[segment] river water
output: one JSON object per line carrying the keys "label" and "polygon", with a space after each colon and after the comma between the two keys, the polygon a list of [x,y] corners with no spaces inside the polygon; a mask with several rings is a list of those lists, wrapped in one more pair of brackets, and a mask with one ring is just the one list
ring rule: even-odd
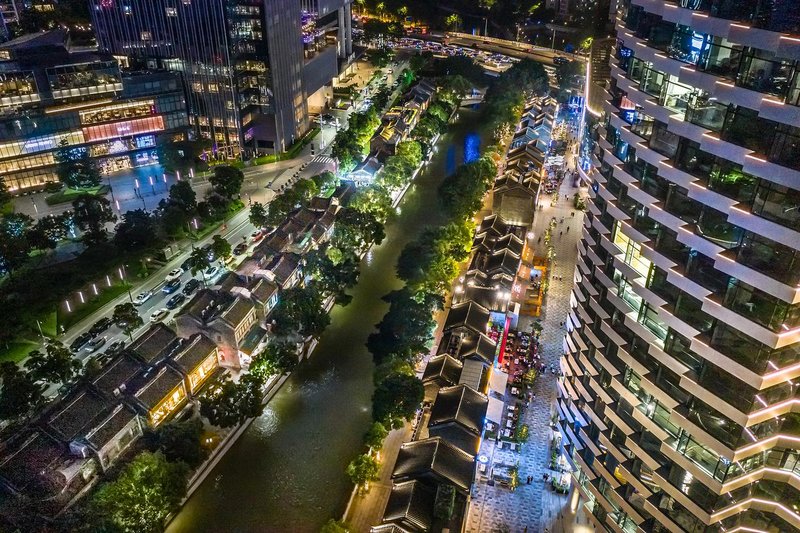
{"label": "river water", "polygon": [[353,300],[347,307],[335,306],[331,315],[332,320],[311,358],[299,367],[270,401],[263,415],[256,420],[224,456],[169,526],[167,533],[227,532],[315,532],[331,517],[339,518],[345,509],[352,487],[345,473],[346,464],[361,451],[362,437],[370,423],[373,363],[364,343],[389,306],[380,297],[403,284],[395,275],[396,260],[402,248],[426,226],[440,223],[442,219],[437,206],[436,191],[444,176],[452,173],[459,164],[476,158],[485,141],[480,132],[477,111],[461,109],[458,120],[439,141],[436,154],[401,202],[398,215],[387,223],[385,240],[366,255],[362,263],[359,283],[352,290]]}

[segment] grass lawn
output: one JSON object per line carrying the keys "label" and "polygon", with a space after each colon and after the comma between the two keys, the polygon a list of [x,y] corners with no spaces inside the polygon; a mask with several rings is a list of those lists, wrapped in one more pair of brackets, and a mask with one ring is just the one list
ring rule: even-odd
{"label": "grass lawn", "polygon": [[18,340],[8,344],[7,346],[0,346],[0,362],[12,361],[13,362],[18,362],[27,356],[29,352],[36,348],[39,345],[35,342],[24,340]]}
{"label": "grass lawn", "polygon": [[80,304],[76,305],[72,308],[72,312],[68,312],[62,305],[59,306],[57,316],[57,324],[63,327],[66,332],[73,326],[108,303],[126,292],[128,285],[120,283],[106,288],[99,293],[99,295],[87,300],[85,304]]}
{"label": "grass lawn", "polygon": [[105,195],[109,190],[108,186],[104,185],[101,185],[96,187],[85,189],[74,189],[66,188],[63,190],[50,195],[45,198],[45,200],[48,205],[55,205],[74,201],[77,197],[84,194],[97,195]]}

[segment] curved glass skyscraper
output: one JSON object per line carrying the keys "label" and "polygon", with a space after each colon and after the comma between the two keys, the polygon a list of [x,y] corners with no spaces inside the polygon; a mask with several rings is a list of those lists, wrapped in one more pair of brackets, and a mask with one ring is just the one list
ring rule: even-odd
{"label": "curved glass skyscraper", "polygon": [[630,0],[621,2],[616,23],[617,43],[611,67],[612,87],[593,137],[593,169],[582,175],[591,186],[592,201],[585,219],[562,366],[565,372],[559,408],[561,429],[585,503],[600,531],[800,532],[800,141],[800,2],[793,0]]}

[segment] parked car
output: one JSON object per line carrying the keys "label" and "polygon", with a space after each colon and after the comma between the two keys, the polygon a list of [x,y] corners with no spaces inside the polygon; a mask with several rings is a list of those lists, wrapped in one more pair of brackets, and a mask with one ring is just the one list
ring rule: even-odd
{"label": "parked car", "polygon": [[134,299],[134,305],[139,306],[143,304],[147,301],[153,296],[153,290],[149,290],[139,293]]}
{"label": "parked car", "polygon": [[208,280],[209,280],[215,277],[219,271],[219,268],[215,266],[211,266],[203,272],[204,277]]}
{"label": "parked car", "polygon": [[200,280],[195,278],[191,278],[186,284],[181,291],[183,295],[188,296],[192,294],[201,284]]}
{"label": "parked car", "polygon": [[88,331],[81,334],[77,337],[73,341],[70,346],[71,352],[78,352],[88,344],[92,339],[92,335]]}
{"label": "parked car", "polygon": [[165,308],[160,308],[153,312],[150,316],[150,323],[157,323],[163,320],[169,313],[169,309]]}
{"label": "parked car", "polygon": [[184,274],[185,270],[182,268],[175,268],[167,274],[165,280],[168,282],[178,279]]}
{"label": "parked car", "polygon": [[118,340],[114,342],[106,349],[105,353],[113,356],[122,351],[126,345],[125,341]]}
{"label": "parked car", "polygon": [[241,243],[239,244],[233,248],[233,255],[238,256],[243,254],[247,251],[248,245],[245,243]]}
{"label": "parked car", "polygon": [[182,283],[180,279],[174,279],[166,283],[162,289],[165,294],[171,294],[178,290],[181,287]]}
{"label": "parked car", "polygon": [[176,308],[186,300],[186,296],[180,293],[179,293],[172,296],[166,303],[166,307],[171,310]]}
{"label": "parked car", "polygon": [[558,56],[552,59],[554,64],[559,66],[564,65],[565,65],[570,62],[569,61],[566,57]]}
{"label": "parked car", "polygon": [[89,332],[93,338],[105,331],[113,324],[113,320],[109,317],[105,317],[95,322],[90,329]]}
{"label": "parked car", "polygon": [[86,350],[92,353],[96,352],[105,344],[107,340],[107,336],[101,336],[103,337],[98,336],[91,340],[86,346]]}

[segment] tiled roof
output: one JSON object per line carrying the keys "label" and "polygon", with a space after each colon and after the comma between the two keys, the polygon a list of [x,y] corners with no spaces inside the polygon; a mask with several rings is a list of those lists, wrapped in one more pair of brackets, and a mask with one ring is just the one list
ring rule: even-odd
{"label": "tiled roof", "polygon": [[299,255],[292,253],[284,253],[277,257],[267,268],[269,270],[275,275],[275,278],[279,284],[283,285],[297,269],[301,261],[301,257]]}
{"label": "tiled roof", "polygon": [[81,388],[76,393],[72,394],[60,401],[57,407],[47,419],[47,424],[60,439],[69,442],[82,437],[105,416],[110,407],[109,403],[100,396],[86,388]]}
{"label": "tiled roof", "polygon": [[183,378],[177,371],[167,366],[162,366],[153,370],[142,376],[140,385],[135,392],[136,397],[147,409],[151,409],[157,406],[170,392],[183,383]]}
{"label": "tiled roof", "polygon": [[195,295],[179,314],[179,316],[186,315],[192,316],[196,321],[206,324],[215,318],[229,306],[233,302],[235,298],[232,294],[206,289],[201,289]]}
{"label": "tiled roof", "polygon": [[221,316],[225,321],[235,328],[239,326],[254,308],[253,303],[248,299],[237,297],[229,304],[227,308],[222,311]]}
{"label": "tiled roof", "polygon": [[31,485],[38,483],[41,479],[41,473],[57,465],[66,449],[55,440],[40,432],[34,432],[22,437],[10,447],[3,461],[0,465],[0,475],[10,483],[15,489],[22,491]]}
{"label": "tiled roof", "polygon": [[110,441],[138,415],[129,407],[124,404],[118,404],[115,408],[108,413],[106,417],[99,422],[86,436],[86,440],[94,449],[99,450]]}
{"label": "tiled roof", "polygon": [[445,321],[443,331],[460,327],[467,327],[479,333],[485,333],[490,316],[489,310],[473,302],[469,302],[452,307]]}
{"label": "tiled roof", "polygon": [[500,237],[508,233],[509,229],[508,224],[497,214],[486,216],[476,230],[476,234],[480,234],[489,231]]}
{"label": "tiled roof", "polygon": [[196,368],[210,355],[217,349],[216,344],[205,335],[198,333],[189,338],[184,344],[179,352],[172,357],[172,361],[187,374],[192,372]]}
{"label": "tiled roof", "polygon": [[117,357],[104,366],[92,383],[97,390],[109,397],[113,397],[124,392],[127,383],[145,367],[137,360],[124,354]]}
{"label": "tiled roof", "polygon": [[383,523],[393,523],[404,526],[407,530],[415,532],[426,532],[430,530],[434,517],[434,507],[436,492],[433,488],[415,480],[395,484],[392,488],[383,516]]}
{"label": "tiled roof", "polygon": [[429,360],[425,368],[422,380],[425,382],[436,380],[441,380],[452,385],[457,384],[462,370],[462,363],[448,354],[435,356]]}
{"label": "tiled roof", "polygon": [[150,327],[146,332],[133,342],[133,344],[128,349],[148,364],[153,364],[162,359],[171,344],[177,339],[177,335],[169,328],[165,325],[160,323]]}
{"label": "tiled roof", "polygon": [[271,297],[279,291],[278,286],[274,283],[263,278],[259,278],[251,285],[250,289],[251,296],[255,298],[258,301],[264,303],[268,302]]}
{"label": "tiled roof", "polygon": [[481,434],[488,405],[488,398],[469,387],[462,385],[454,386],[440,389],[430,413],[429,427],[454,422],[477,435]]}
{"label": "tiled roof", "polygon": [[474,459],[468,454],[440,438],[430,438],[422,440],[405,443],[400,448],[393,473],[392,478],[401,481],[416,479],[431,474],[454,485],[457,489],[468,493],[472,483],[474,472]]}

